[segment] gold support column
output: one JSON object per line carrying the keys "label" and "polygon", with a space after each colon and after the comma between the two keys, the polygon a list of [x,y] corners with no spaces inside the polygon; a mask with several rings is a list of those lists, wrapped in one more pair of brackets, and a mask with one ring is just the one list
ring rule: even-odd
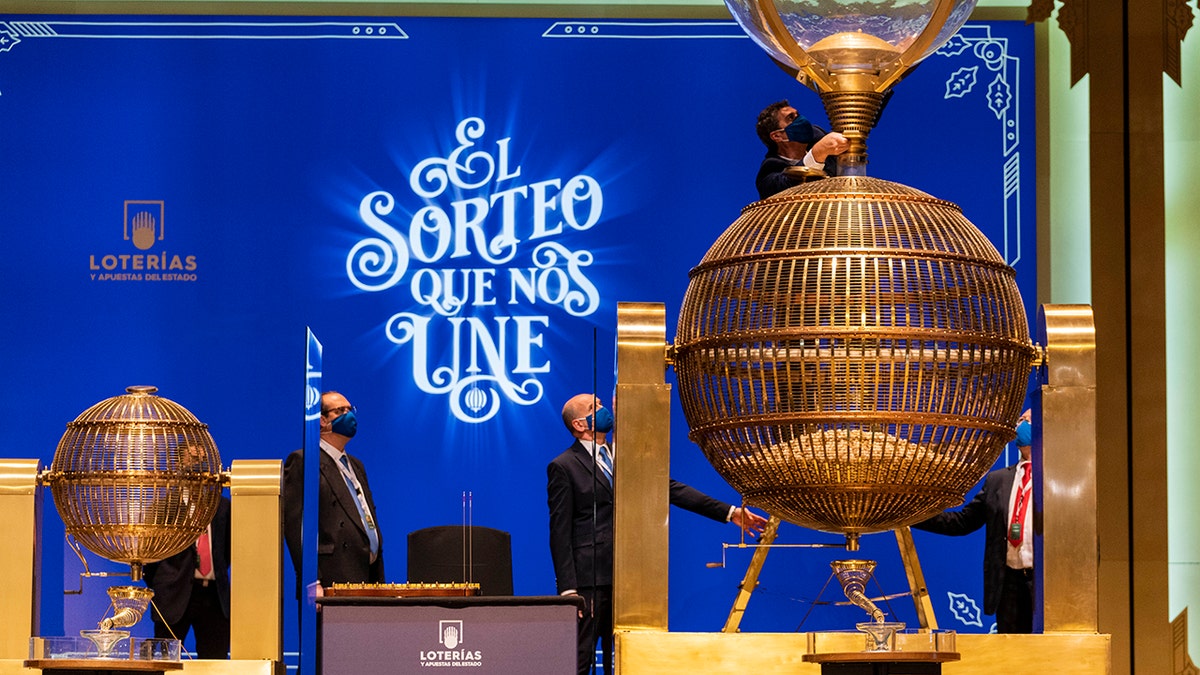
{"label": "gold support column", "polygon": [[3,580],[0,587],[0,660],[23,660],[28,658],[30,641],[38,619],[36,595],[38,591],[36,581],[38,564],[40,491],[37,480],[39,461],[35,459],[0,459],[0,527],[0,576]]}
{"label": "gold support column", "polygon": [[231,512],[231,660],[263,660],[275,662],[277,670],[282,670],[282,566],[281,460],[234,460],[230,470]]}
{"label": "gold support column", "polygon": [[1040,389],[1040,418],[1033,421],[1041,442],[1034,442],[1033,463],[1040,468],[1040,492],[1034,499],[1035,548],[1041,549],[1039,593],[1043,610],[1043,627],[1046,632],[1095,632],[1099,631],[1096,463],[1096,388],[1095,329],[1091,307],[1086,305],[1042,305],[1038,317],[1038,342],[1046,348],[1045,380]]}
{"label": "gold support column", "polygon": [[1165,223],[1163,146],[1164,14],[1173,3],[1117,0],[1072,0],[1074,16],[1084,20],[1065,25],[1081,33],[1083,43],[1072,42],[1072,55],[1083,49],[1089,90],[1091,305],[1096,308],[1097,360],[1097,419],[1103,421],[1103,442],[1098,446],[1097,487],[1103,498],[1099,504],[1100,631],[1113,635],[1113,673],[1169,673],[1171,665],[1170,613],[1168,587],[1165,316]]}
{"label": "gold support column", "polygon": [[665,382],[666,357],[665,308],[661,303],[619,303],[617,311],[617,382],[614,406],[616,410],[614,516],[614,580],[613,601],[615,630],[668,630],[669,501],[670,387]]}
{"label": "gold support column", "polygon": [[740,585],[731,610],[722,629],[722,633],[737,633],[752,593],[758,587],[758,580],[771,546],[777,537],[779,527],[782,521],[778,518],[771,515],[764,530],[759,539],[758,547],[754,550],[751,561]]}
{"label": "gold support column", "polygon": [[938,630],[938,626],[932,603],[910,527],[905,526],[894,530],[900,555],[903,562],[919,625],[919,632],[925,633],[934,630]]}

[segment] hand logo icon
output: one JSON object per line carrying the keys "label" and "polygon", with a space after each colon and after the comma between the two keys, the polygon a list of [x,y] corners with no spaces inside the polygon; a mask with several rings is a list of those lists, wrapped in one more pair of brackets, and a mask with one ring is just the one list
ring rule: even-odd
{"label": "hand logo icon", "polygon": [[454,649],[459,643],[458,627],[454,625],[446,625],[443,631],[442,641],[443,645],[449,649]]}
{"label": "hand logo icon", "polygon": [[132,240],[135,247],[140,250],[147,250],[153,246],[155,239],[156,223],[153,215],[145,210],[136,214],[132,220]]}

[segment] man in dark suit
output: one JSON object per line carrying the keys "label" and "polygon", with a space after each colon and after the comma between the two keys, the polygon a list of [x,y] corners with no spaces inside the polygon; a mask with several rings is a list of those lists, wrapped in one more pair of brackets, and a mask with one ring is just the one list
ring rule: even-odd
{"label": "man in dark suit", "polygon": [[953,536],[965,535],[985,527],[984,559],[983,563],[984,585],[983,612],[989,615],[996,615],[998,633],[1032,633],[1033,616],[1032,483],[1030,411],[1026,410],[1018,423],[1016,442],[1021,459],[1018,464],[991,471],[984,479],[983,486],[972,500],[958,511],[946,511],[911,527],[918,529]]}
{"label": "man in dark suit", "polygon": [[[578,636],[578,670],[581,675],[588,673],[594,660],[596,640],[600,640],[607,675],[612,675],[613,619],[612,611],[613,527],[612,453],[605,439],[614,426],[611,412],[592,394],[580,394],[567,401],[562,412],[563,421],[575,440],[571,447],[554,459],[547,468],[550,524],[550,545],[558,592],[563,595],[581,594],[588,603],[580,618]],[[733,522],[752,534],[760,533],[767,523],[765,518],[750,511],[712,498],[682,483],[672,480],[670,486],[670,503],[721,522]]]}
{"label": "man in dark suit", "polygon": [[[357,430],[356,410],[342,394],[330,391],[322,394],[320,425],[320,480],[318,493],[318,579],[322,588],[335,583],[381,583],[385,581],[382,537],[377,523],[375,506],[363,462],[344,451],[346,446]],[[290,454],[284,464],[284,512],[285,538],[299,578],[302,555],[301,538],[304,483],[304,452],[299,450]]]}
{"label": "man in dark suit", "polygon": [[756,134],[768,149],[756,177],[756,186],[761,200],[805,181],[803,169],[814,170],[811,175],[822,176],[821,171],[830,176],[837,174],[837,156],[849,149],[849,142],[841,133],[827,132],[812,124],[784,99],[768,106],[760,112],[756,122]]}
{"label": "man in dark suit", "polygon": [[156,637],[184,639],[190,629],[194,632],[196,652],[200,659],[227,659],[230,647],[230,582],[229,573],[231,540],[230,521],[230,500],[222,495],[215,515],[206,532],[196,544],[175,555],[144,567],[143,575],[148,587],[154,591],[153,602],[158,611],[151,611]]}

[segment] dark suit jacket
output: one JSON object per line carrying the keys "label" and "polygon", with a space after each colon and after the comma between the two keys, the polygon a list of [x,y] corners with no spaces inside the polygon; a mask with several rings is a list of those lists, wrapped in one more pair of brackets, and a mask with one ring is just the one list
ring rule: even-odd
{"label": "dark suit jacket", "polygon": [[[371,564],[369,541],[353,496],[333,459],[317,447],[320,458],[320,480],[318,493],[318,578],[323,586],[339,583],[384,583],[384,542],[365,468],[360,460],[347,454],[364,492],[368,505],[375,516],[379,535],[379,553],[375,562]],[[289,455],[284,464],[284,521],[285,537],[298,578],[300,574],[302,554],[301,538],[304,483],[304,451],[298,450]]]}
{"label": "dark suit jacket", "polygon": [[920,523],[914,524],[913,528],[953,536],[968,534],[986,526],[983,567],[984,579],[984,614],[994,615],[998,607],[1004,579],[1007,555],[1008,509],[1017,466],[1015,465],[993,471],[985,476],[983,486],[973,499],[958,511],[946,511]]}
{"label": "dark suit jacket", "polygon": [[[572,446],[552,461],[547,467],[550,522],[550,545],[558,591],[611,585],[613,565],[613,491],[606,478],[601,474],[594,475],[595,463],[582,442],[576,441]],[[725,522],[731,506],[672,479],[670,486],[670,503],[721,522]]]}
{"label": "dark suit jacket", "polygon": [[[198,560],[195,547],[191,546],[183,551],[156,563],[147,564],[144,568],[143,575],[148,587],[154,591],[153,601],[168,624],[174,624],[182,618],[188,604],[193,588],[193,581]],[[217,589],[224,615],[229,618],[230,579],[229,574],[231,540],[230,521],[231,511],[229,498],[222,496],[212,523],[210,541]]]}

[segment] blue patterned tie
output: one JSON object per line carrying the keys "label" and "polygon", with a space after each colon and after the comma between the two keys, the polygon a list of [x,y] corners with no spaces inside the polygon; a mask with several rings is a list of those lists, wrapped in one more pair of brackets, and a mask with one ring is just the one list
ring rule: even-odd
{"label": "blue patterned tie", "polygon": [[347,471],[343,476],[350,491],[355,498],[355,503],[364,527],[368,536],[372,560],[377,556],[379,547],[378,534],[372,518],[368,516],[369,508],[365,501],[365,497],[351,478],[353,471],[350,466],[347,456],[343,454],[339,460]]}
{"label": "blue patterned tie", "polygon": [[597,462],[605,476],[611,487],[613,484],[613,462],[607,446],[601,445],[597,447]]}

